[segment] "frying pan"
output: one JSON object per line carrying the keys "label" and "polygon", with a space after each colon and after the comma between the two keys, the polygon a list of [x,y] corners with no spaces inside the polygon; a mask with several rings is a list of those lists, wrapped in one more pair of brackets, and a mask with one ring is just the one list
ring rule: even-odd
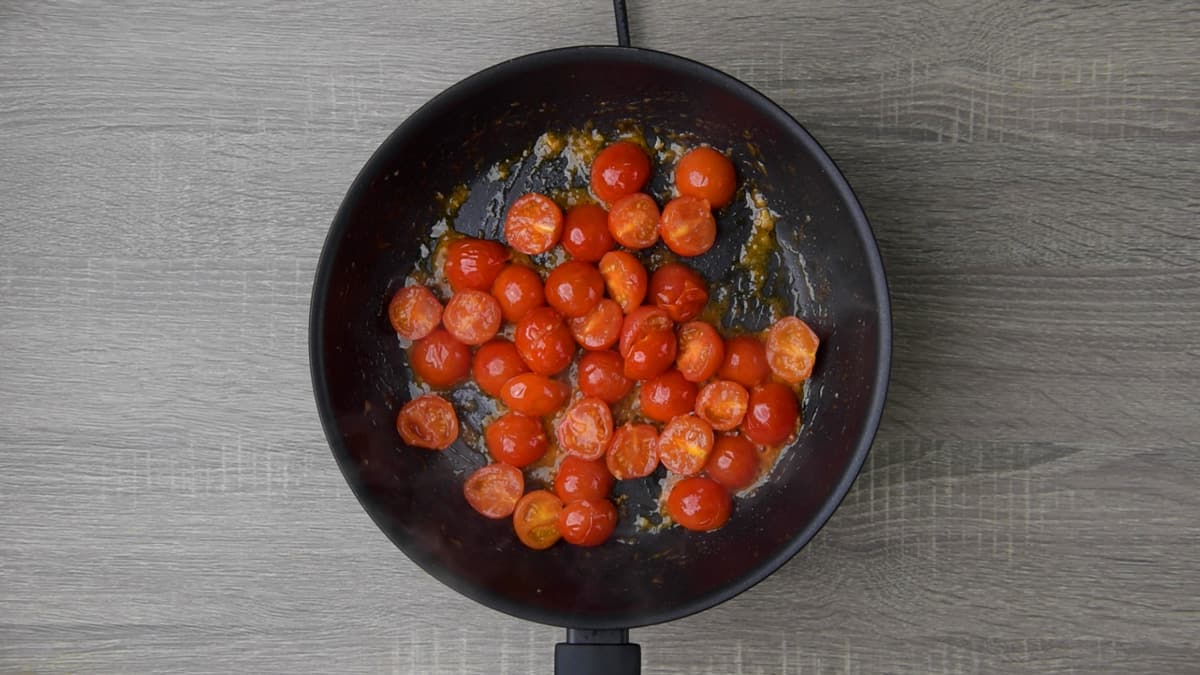
{"label": "frying pan", "polygon": [[[488,607],[528,620],[567,627],[567,641],[556,646],[556,673],[640,673],[640,648],[628,640],[628,628],[674,620],[726,601],[764,579],[808,543],[840,503],[862,466],[881,415],[889,370],[891,339],[889,304],[883,268],[868,221],[845,179],[822,148],[789,114],[753,88],[713,68],[673,55],[629,46],[623,2],[617,1],[618,46],[583,46],[535,53],[498,64],[456,84],[420,108],[387,138],[358,174],[334,218],[317,269],[311,308],[310,361],[318,410],[333,454],[352,490],[374,521],[409,558],[438,580]],[[461,497],[464,477],[487,461],[467,434],[442,454],[404,447],[393,426],[398,409],[413,395],[404,350],[386,321],[386,301],[411,270],[427,265],[431,227],[446,215],[444,195],[465,184],[470,191],[450,223],[464,234],[501,239],[504,208],[522,193],[563,187],[563,167],[531,160],[530,148],[544,131],[591,127],[610,136],[628,119],[638,122],[649,140],[708,143],[731,154],[743,184],[758,188],[777,217],[766,273],[756,282],[735,264],[753,225],[744,194],[719,215],[719,240],[710,252],[688,261],[732,299],[723,319],[727,329],[762,330],[770,320],[766,299],[807,320],[823,341],[804,399],[802,431],[755,494],[736,503],[734,516],[721,530],[702,534],[675,527],[651,534],[634,530],[626,510],[615,539],[593,549],[559,545],[543,552],[527,549],[512,535],[511,522],[482,519]],[[659,486],[649,479],[619,483],[624,509],[651,513]],[[469,429],[489,413],[468,391],[451,394]],[[660,167],[650,189],[660,200],[669,193],[669,167]],[[521,156],[502,181],[487,169]]]}

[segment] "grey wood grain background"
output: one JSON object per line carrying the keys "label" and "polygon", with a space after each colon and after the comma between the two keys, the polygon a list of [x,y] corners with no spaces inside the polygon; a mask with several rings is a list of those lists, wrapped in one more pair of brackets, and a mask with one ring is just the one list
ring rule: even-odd
{"label": "grey wood grain background", "polygon": [[[614,40],[606,3],[308,1],[272,4],[10,0],[0,13],[0,671],[525,673],[548,671],[556,631],[482,609],[431,580],[388,543],[354,502],[324,444],[308,382],[305,328],[311,277],[326,228],[351,178],[385,135],[424,101],[457,80],[498,60],[543,48]],[[1196,672],[1200,667],[1200,190],[1200,6],[1193,2],[786,2],[631,2],[634,43],[695,57],[744,79],[782,103],[818,137],[844,169],[873,220],[887,265],[895,304],[896,354],[888,410],[868,466],[842,508],[812,544],[774,577],[732,602],[684,621],[636,631],[648,673]]]}

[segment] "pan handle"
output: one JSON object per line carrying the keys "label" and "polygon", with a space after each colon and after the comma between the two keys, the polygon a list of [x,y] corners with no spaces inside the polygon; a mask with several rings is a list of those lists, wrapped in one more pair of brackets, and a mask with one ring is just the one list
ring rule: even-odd
{"label": "pan handle", "polygon": [[631,47],[628,17],[625,0],[613,0],[618,45],[624,47]]}
{"label": "pan handle", "polygon": [[576,629],[567,628],[567,642],[555,644],[555,675],[641,675],[640,646],[629,642],[628,629],[602,630]]}

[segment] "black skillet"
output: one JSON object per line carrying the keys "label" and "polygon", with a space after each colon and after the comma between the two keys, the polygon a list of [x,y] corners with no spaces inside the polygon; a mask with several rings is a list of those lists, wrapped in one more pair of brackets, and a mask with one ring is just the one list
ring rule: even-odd
{"label": "black skillet", "polygon": [[[317,269],[311,308],[310,360],[317,405],[332,452],[357,498],[379,527],[405,554],[435,578],[484,605],[523,619],[567,627],[567,642],[556,646],[556,673],[640,673],[640,649],[628,641],[628,628],[678,619],[730,599],[770,575],[808,542],[838,506],[861,468],[880,418],[888,378],[891,341],[889,304],[883,268],[867,219],[845,179],[823,149],[787,112],[747,85],[715,69],[674,55],[629,47],[623,0],[616,1],[619,47],[589,46],[545,51],[503,62],[456,84],[423,106],[384,141],[354,181],[332,223]],[[750,232],[750,209],[742,193],[719,217],[720,236],[714,249],[690,262],[731,299],[725,328],[760,330],[770,318],[758,296],[774,297],[813,326],[823,342],[803,403],[804,426],[765,484],[750,498],[739,500],[729,524],[714,533],[698,534],[674,527],[656,534],[636,534],[626,514],[616,540],[589,550],[560,544],[547,551],[531,551],[516,541],[508,521],[490,521],[473,512],[461,495],[463,478],[486,460],[465,437],[443,454],[403,447],[393,425],[397,410],[410,396],[405,355],[385,317],[385,303],[409,271],[428,262],[422,248],[444,207],[436,197],[464,183],[473,189],[452,223],[463,233],[499,239],[504,207],[523,192],[563,187],[563,168],[553,162],[518,162],[500,184],[487,178],[488,167],[528,150],[543,131],[579,128],[588,122],[609,135],[625,120],[638,121],[651,142],[658,136],[708,143],[732,154],[741,182],[757,186],[778,216],[766,285],[760,292],[734,264]],[[625,487],[627,509],[650,512],[658,486],[648,479]],[[661,167],[651,189],[661,201],[667,195],[669,167]],[[460,392],[455,401],[468,409],[477,401]],[[486,413],[465,411],[468,420]]]}

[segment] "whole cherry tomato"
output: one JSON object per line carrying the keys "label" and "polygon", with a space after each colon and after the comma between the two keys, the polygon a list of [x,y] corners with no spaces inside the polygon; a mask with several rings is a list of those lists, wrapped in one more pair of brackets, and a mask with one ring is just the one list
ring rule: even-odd
{"label": "whole cherry tomato", "polygon": [[675,185],[680,194],[694,196],[706,199],[716,208],[721,208],[731,203],[736,189],[736,175],[732,162],[721,153],[709,147],[698,147],[685,154],[677,164],[675,174]]}
{"label": "whole cherry tomato", "polygon": [[610,404],[616,403],[627,395],[632,390],[634,382],[623,375],[623,360],[616,352],[606,351],[595,351],[584,354],[579,361],[578,374],[578,387],[585,396],[598,398]]}
{"label": "whole cherry tomato", "polygon": [[558,526],[559,515],[563,508],[562,501],[554,494],[546,490],[535,490],[528,493],[518,501],[513,513],[514,530],[520,541],[528,547],[537,550],[547,549],[561,538]]}
{"label": "whole cherry tomato", "polygon": [[471,355],[469,347],[455,338],[446,329],[438,328],[424,338],[415,341],[409,350],[409,363],[414,373],[431,386],[435,388],[448,388],[464,380],[469,375],[471,363]]}
{"label": "whole cherry tomato", "polygon": [[427,287],[417,285],[403,287],[394,295],[388,306],[388,316],[393,329],[405,339],[416,340],[427,336],[440,324],[443,311],[442,304]]}
{"label": "whole cherry tomato", "polygon": [[479,345],[493,338],[499,330],[501,322],[501,308],[497,300],[487,292],[471,289],[466,289],[455,293],[447,304],[443,314],[443,323],[452,336],[467,345]]}
{"label": "whole cherry tomato", "polygon": [[396,426],[399,434],[405,443],[412,446],[435,450],[445,450],[458,438],[459,426],[457,416],[451,404],[439,396],[428,394],[409,401],[402,407],[397,417]]}
{"label": "whole cherry tomato", "polygon": [[669,369],[676,356],[677,340],[673,330],[673,324],[664,311],[657,307],[643,306],[626,316],[619,345],[620,351],[624,357],[623,373],[627,378],[645,380],[656,376]]}
{"label": "whole cherry tomato", "polygon": [[607,498],[614,484],[614,478],[602,462],[585,460],[573,455],[568,455],[562,459],[554,480],[555,493],[566,503],[582,499],[593,499],[598,500]]}
{"label": "whole cherry tomato", "polygon": [[628,423],[615,430],[613,439],[606,454],[606,464],[611,474],[618,480],[624,480],[645,477],[653,473],[659,464],[657,447],[658,433],[655,427],[649,424],[636,424]]}
{"label": "whole cherry tomato", "polygon": [[565,384],[536,373],[521,373],[507,380],[501,387],[501,400],[507,407],[521,414],[536,417],[548,415],[559,409],[566,401],[569,396],[569,387]]}
{"label": "whole cherry tomato", "polygon": [[489,518],[497,519],[509,517],[513,512],[524,491],[524,477],[520,469],[504,463],[492,463],[473,472],[464,483],[463,492],[468,503],[479,513]]}
{"label": "whole cherry tomato", "polygon": [[558,516],[558,528],[564,540],[578,546],[597,546],[607,540],[615,529],[618,517],[617,511],[614,505],[606,499],[598,500],[579,500],[566,504]]}
{"label": "whole cherry tomato", "polygon": [[622,251],[611,251],[602,256],[599,263],[599,270],[603,278],[610,298],[617,302],[624,313],[628,314],[641,305],[646,295],[648,284],[648,275],[644,266],[632,254]]}
{"label": "whole cherry tomato", "polygon": [[694,475],[702,470],[714,445],[714,435],[711,425],[699,417],[690,414],[676,417],[666,424],[659,437],[657,448],[660,461],[670,471],[683,475]]}
{"label": "whole cherry tomato", "polygon": [[509,258],[509,252],[499,242],[471,238],[461,238],[448,244],[444,266],[444,273],[454,292],[469,289],[487,291]]}
{"label": "whole cherry tomato", "polygon": [[692,382],[703,382],[715,375],[724,358],[724,343],[716,329],[711,325],[702,321],[691,321],[680,326],[678,330],[678,344],[676,366],[686,379]]}
{"label": "whole cherry tomato", "polygon": [[747,335],[730,338],[725,344],[724,357],[718,373],[721,378],[737,382],[749,388],[762,383],[770,373],[765,347],[757,337]]}
{"label": "whole cherry tomato", "polygon": [[507,340],[498,338],[484,344],[475,353],[472,363],[472,374],[480,389],[491,396],[499,398],[505,383],[510,379],[528,371],[515,346]]}
{"label": "whole cherry tomato", "polygon": [[767,383],[751,389],[749,396],[747,411],[741,426],[742,431],[751,441],[763,445],[774,445],[784,442],[795,432],[800,413],[795,395],[787,386],[777,383]]}
{"label": "whole cherry tomato", "polygon": [[735,382],[726,380],[716,380],[707,384],[700,390],[695,403],[696,414],[709,423],[716,431],[727,431],[734,429],[742,422],[748,407],[749,395],[745,387]]}
{"label": "whole cherry tomato", "polygon": [[819,343],[819,339],[807,324],[799,318],[793,316],[781,319],[768,329],[766,336],[766,357],[772,372],[778,377],[788,383],[797,384],[809,378],[812,372]]}
{"label": "whole cherry tomato", "polygon": [[619,141],[606,146],[592,162],[590,181],[592,192],[603,201],[611,203],[626,195],[638,192],[643,188],[650,178],[650,158],[640,146],[628,141]]}
{"label": "whole cherry tomato", "polygon": [[537,193],[528,193],[518,198],[509,208],[505,220],[505,238],[513,249],[529,255],[534,255],[546,252],[558,243],[562,233],[564,217],[561,210],[552,199]]}
{"label": "whole cherry tomato", "polygon": [[759,473],[759,456],[754,444],[742,436],[729,434],[722,434],[717,436],[715,443],[704,470],[710,477],[731,491],[743,489],[753,484]]}
{"label": "whole cherry tomato", "polygon": [[547,376],[556,374],[569,367],[575,351],[575,343],[568,328],[560,314],[552,308],[540,307],[527,312],[517,323],[514,336],[514,342],[522,358],[533,372]]}
{"label": "whole cherry tomato", "polygon": [[592,204],[580,204],[567,210],[561,243],[563,247],[574,259],[589,262],[596,262],[607,252],[614,248],[615,243],[608,229],[608,213],[602,207]]}
{"label": "whole cherry tomato", "polygon": [[577,343],[586,350],[607,350],[617,342],[623,325],[624,316],[619,305],[614,301],[606,298],[601,300],[592,311],[583,316],[570,319],[568,323],[569,328]]}
{"label": "whole cherry tomato", "polygon": [[660,216],[659,208],[652,197],[643,193],[634,193],[622,197],[613,204],[608,217],[608,227],[613,238],[621,245],[631,249],[643,249],[651,246],[658,241],[659,235],[658,227]]}
{"label": "whole cherry tomato", "polygon": [[505,320],[516,323],[529,311],[545,304],[545,300],[542,280],[535,271],[522,265],[507,265],[499,274],[492,285],[491,292],[499,303]]}
{"label": "whole cherry tomato", "polygon": [[668,202],[662,211],[659,225],[661,237],[670,250],[681,256],[698,256],[710,250],[716,240],[717,228],[708,200],[694,196],[684,195]]}
{"label": "whole cherry tomato", "polygon": [[545,282],[545,294],[548,304],[566,317],[572,318],[582,316],[594,309],[604,295],[604,280],[595,266],[589,263],[575,260],[563,263],[550,272]]}
{"label": "whole cherry tomato", "polygon": [[667,512],[675,522],[690,530],[699,531],[711,531],[719,528],[727,522],[732,510],[732,501],[726,489],[720,484],[708,478],[694,477],[681,480],[675,484],[667,500]]}
{"label": "whole cherry tomato", "polygon": [[641,387],[639,397],[642,414],[649,418],[661,422],[669,422],[672,418],[692,411],[695,406],[698,389],[696,384],[687,380],[678,370],[671,369],[644,382]]}
{"label": "whole cherry tomato", "polygon": [[544,455],[548,447],[548,440],[538,418],[526,416],[519,413],[511,412],[503,415],[486,426],[484,435],[489,454],[497,461],[521,468],[535,462]]}
{"label": "whole cherry tomato", "polygon": [[583,398],[572,404],[559,421],[556,432],[559,444],[568,452],[585,460],[595,460],[603,457],[611,441],[613,433],[613,419],[608,404],[597,398]]}
{"label": "whole cherry tomato", "polygon": [[690,321],[700,314],[708,300],[707,284],[699,274],[689,267],[680,263],[667,263],[654,272],[649,279],[648,298],[653,304],[664,309],[672,320],[679,322]]}

